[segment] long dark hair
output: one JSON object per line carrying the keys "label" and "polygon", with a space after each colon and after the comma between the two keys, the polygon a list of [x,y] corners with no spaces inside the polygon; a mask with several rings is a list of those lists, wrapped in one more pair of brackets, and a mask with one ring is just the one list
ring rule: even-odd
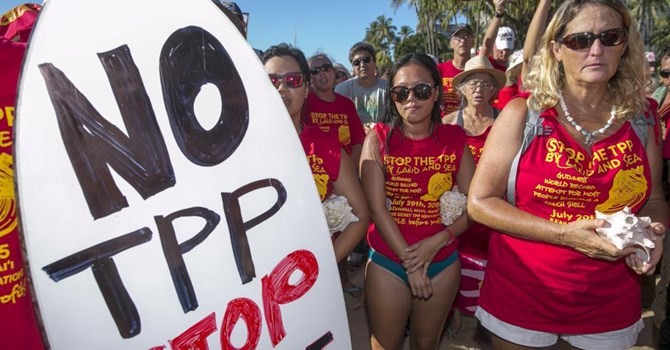
{"label": "long dark hair", "polygon": [[390,130],[387,136],[385,144],[385,153],[389,155],[390,147],[390,141],[392,133],[398,128],[402,128],[403,121],[396,107],[395,103],[390,96],[396,74],[402,68],[411,64],[419,65],[429,71],[433,80],[433,86],[438,94],[438,99],[434,104],[431,113],[432,130],[434,130],[436,125],[441,125],[441,116],[442,94],[441,75],[434,60],[429,55],[418,53],[412,53],[404,56],[397,61],[390,70],[387,91],[387,114],[386,118],[390,127]]}

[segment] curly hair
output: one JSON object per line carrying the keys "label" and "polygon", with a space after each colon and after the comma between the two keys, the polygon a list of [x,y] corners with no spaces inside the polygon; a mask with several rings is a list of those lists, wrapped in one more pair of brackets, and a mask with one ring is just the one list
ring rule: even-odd
{"label": "curly hair", "polygon": [[552,47],[559,39],[566,35],[565,30],[568,24],[588,5],[607,6],[619,14],[624,27],[628,32],[626,47],[620,61],[618,70],[608,83],[609,100],[617,102],[616,107],[617,118],[624,119],[629,119],[644,113],[648,105],[644,94],[646,82],[647,67],[644,52],[643,41],[635,23],[631,21],[630,12],[620,0],[566,0],[557,10],[540,42],[540,50],[532,57],[530,70],[524,82],[524,88],[532,93],[527,103],[530,109],[540,111],[554,106],[558,103],[559,95],[565,84],[565,77],[562,65],[553,54]]}
{"label": "curly hair", "polygon": [[270,47],[264,51],[261,57],[261,62],[264,64],[272,58],[274,57],[287,56],[291,57],[298,63],[301,72],[303,76],[304,81],[309,84],[311,80],[311,76],[309,66],[303,52],[299,49],[286,43],[279,43],[281,44],[274,45]]}

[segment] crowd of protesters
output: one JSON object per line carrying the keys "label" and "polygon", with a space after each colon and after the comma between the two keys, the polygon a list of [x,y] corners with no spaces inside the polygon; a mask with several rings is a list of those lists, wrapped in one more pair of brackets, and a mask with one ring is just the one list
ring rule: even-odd
{"label": "crowd of protesters", "polygon": [[[465,317],[473,317],[490,333],[493,349],[524,349],[566,347],[581,349],[627,349],[635,344],[641,329],[641,280],[644,275],[660,274],[654,302],[655,326],[668,330],[660,345],[670,347],[670,326],[665,321],[670,259],[663,255],[665,233],[670,217],[668,179],[670,97],[670,44],[657,53],[646,50],[630,11],[620,0],[565,0],[550,14],[551,0],[540,0],[528,29],[523,45],[518,45],[515,29],[503,25],[508,0],[492,0],[494,10],[480,47],[474,48],[475,34],[469,24],[454,25],[448,41],[454,57],[441,63],[433,56],[414,52],[398,59],[383,78],[374,47],[365,41],[353,44],[348,56],[351,70],[320,52],[308,57],[298,48],[282,43],[256,51],[270,80],[283,100],[308,159],[323,165],[313,175],[322,203],[332,196],[344,196],[357,219],[331,237],[344,292],[356,298],[366,308],[371,349],[402,349],[407,335],[412,349],[436,349],[442,340],[458,338]],[[636,245],[620,246],[598,233],[612,224],[595,213],[613,216],[623,213],[651,218],[644,235],[656,245],[644,255]],[[240,9],[235,3],[214,1],[244,35],[247,29]],[[365,285],[358,286],[348,279],[348,269],[365,268]],[[464,198],[460,210],[453,209],[449,198]]]}

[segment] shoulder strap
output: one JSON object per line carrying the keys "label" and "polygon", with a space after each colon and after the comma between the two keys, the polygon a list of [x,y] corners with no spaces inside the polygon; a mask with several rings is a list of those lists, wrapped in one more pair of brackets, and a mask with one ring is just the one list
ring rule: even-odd
{"label": "shoulder strap", "polygon": [[462,128],[463,128],[464,124],[463,110],[462,108],[458,110],[457,118],[456,123],[456,124]]}
{"label": "shoulder strap", "polygon": [[532,141],[537,135],[546,135],[552,132],[548,127],[546,130],[542,124],[543,120],[540,116],[540,112],[529,109],[527,115],[526,122],[523,134],[522,144],[511,165],[508,178],[507,193],[507,200],[510,204],[515,205],[515,188],[518,171],[518,167],[521,155],[525,152]]}
{"label": "shoulder strap", "polygon": [[648,117],[645,115],[643,115],[629,120],[631,126],[635,132],[645,148],[646,148],[649,135],[649,125],[655,125],[655,121],[653,117]]}

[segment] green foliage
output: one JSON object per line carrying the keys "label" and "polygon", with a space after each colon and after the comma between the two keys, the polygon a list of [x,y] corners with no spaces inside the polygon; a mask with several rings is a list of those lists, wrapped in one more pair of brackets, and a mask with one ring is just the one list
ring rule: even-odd
{"label": "green foliage", "polygon": [[[407,6],[415,10],[418,22],[416,32],[406,26],[401,27],[398,32],[391,19],[381,16],[367,28],[365,37],[378,51],[377,60],[380,67],[390,66],[395,58],[411,52],[420,52],[432,54],[443,60],[452,57],[453,53],[449,51],[447,32],[448,24],[455,23],[457,17],[460,24],[466,22],[471,24],[476,36],[475,47],[480,46],[490,20],[495,12],[491,0],[475,0],[471,1],[457,0],[391,0],[391,6],[396,9],[402,6]],[[645,40],[645,46],[658,53],[664,46],[670,45],[670,0],[627,0],[627,5]],[[530,22],[537,6],[538,0],[510,0],[506,5],[506,12],[501,25],[513,28],[516,33],[516,48],[522,48]],[[562,2],[553,2],[550,17],[556,8]]]}

